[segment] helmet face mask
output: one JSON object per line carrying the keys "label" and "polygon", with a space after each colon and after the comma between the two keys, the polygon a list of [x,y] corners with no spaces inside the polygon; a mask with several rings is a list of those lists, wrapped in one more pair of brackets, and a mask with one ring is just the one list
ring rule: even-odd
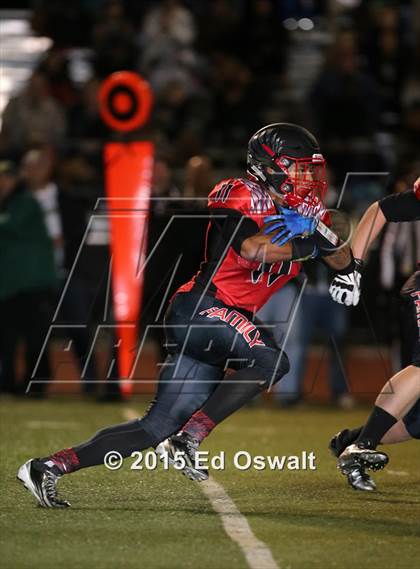
{"label": "helmet face mask", "polygon": [[278,197],[292,194],[304,201],[323,200],[327,190],[326,171],[326,163],[319,149],[318,143],[311,133],[299,126],[286,123],[278,123],[262,128],[250,138],[248,149],[248,173],[259,180],[267,189]]}
{"label": "helmet face mask", "polygon": [[299,158],[295,159],[287,156],[282,156],[279,161],[285,165],[286,161],[290,166],[286,166],[287,180],[282,184],[286,187],[284,193],[292,192],[297,196],[304,198],[315,195],[322,200],[327,190],[326,173],[326,164],[324,159],[321,154],[315,154],[310,158]]}

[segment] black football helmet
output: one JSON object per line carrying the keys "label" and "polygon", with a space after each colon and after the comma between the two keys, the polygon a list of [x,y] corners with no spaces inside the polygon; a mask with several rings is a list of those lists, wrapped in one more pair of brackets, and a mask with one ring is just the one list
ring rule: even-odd
{"label": "black football helmet", "polygon": [[248,145],[247,166],[248,174],[255,178],[278,196],[293,194],[301,199],[308,199],[315,196],[322,200],[327,190],[325,162],[316,139],[309,131],[298,125],[287,123],[276,123],[264,127],[257,131],[250,139]]}

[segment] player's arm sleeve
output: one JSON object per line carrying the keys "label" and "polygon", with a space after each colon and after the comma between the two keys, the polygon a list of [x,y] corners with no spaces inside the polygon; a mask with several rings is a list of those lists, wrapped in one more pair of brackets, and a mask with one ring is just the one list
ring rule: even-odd
{"label": "player's arm sleeve", "polygon": [[416,197],[415,193],[411,190],[401,193],[388,196],[379,201],[379,206],[384,216],[388,222],[405,222],[419,220],[420,218],[420,202]]}
{"label": "player's arm sleeve", "polygon": [[291,240],[292,248],[292,260],[300,260],[302,261],[318,257],[322,258],[334,255],[338,251],[340,244],[340,238],[324,224],[320,223],[316,231],[310,237],[302,238],[296,237]]}
{"label": "player's arm sleeve", "polygon": [[322,258],[333,255],[337,250],[337,244],[332,243],[323,236],[312,236],[304,238],[296,237],[291,240],[292,252],[291,260],[302,261],[319,257]]}
{"label": "player's arm sleeve", "polygon": [[319,252],[318,248],[313,239],[310,237],[304,238],[296,237],[291,240],[292,249],[292,253],[291,260],[298,261],[304,261],[318,257]]}
{"label": "player's arm sleeve", "polygon": [[224,208],[210,208],[210,217],[212,222],[218,229],[223,236],[224,241],[230,244],[238,255],[240,255],[242,243],[248,238],[258,233],[259,232],[259,228],[256,222],[239,211],[234,209]]}

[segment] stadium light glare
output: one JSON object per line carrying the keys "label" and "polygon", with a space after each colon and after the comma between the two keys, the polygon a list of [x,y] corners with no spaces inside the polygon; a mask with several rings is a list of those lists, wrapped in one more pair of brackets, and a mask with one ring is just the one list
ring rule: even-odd
{"label": "stadium light glare", "polygon": [[283,27],[289,31],[294,31],[298,29],[298,23],[296,19],[294,18],[287,18],[287,19],[283,21]]}
{"label": "stadium light glare", "polygon": [[314,27],[314,23],[311,19],[307,18],[302,18],[298,21],[297,25],[299,28],[305,31],[309,31],[313,29]]}

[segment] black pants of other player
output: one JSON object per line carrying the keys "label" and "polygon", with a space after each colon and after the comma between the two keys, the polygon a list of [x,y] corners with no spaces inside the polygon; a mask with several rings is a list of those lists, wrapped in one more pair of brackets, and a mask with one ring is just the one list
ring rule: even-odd
{"label": "black pants of other player", "polygon": [[[271,334],[260,321],[247,312],[225,304],[215,298],[194,293],[180,293],[172,300],[165,317],[165,332],[169,354],[162,368],[156,397],[143,418],[100,430],[91,440],[74,448],[80,462],[79,468],[102,463],[104,455],[111,450],[116,450],[126,457],[134,451],[154,446],[181,428],[194,412],[199,410],[220,384],[227,368],[237,369],[227,380],[233,386],[226,391],[233,394],[234,405],[229,406],[229,397],[221,398],[221,418],[226,417],[251,398],[277,381],[289,370],[287,355],[280,350]],[[230,316],[227,321],[210,315],[217,309]],[[257,334],[260,344],[251,346]],[[241,329],[249,333],[241,333],[234,325]]]}

